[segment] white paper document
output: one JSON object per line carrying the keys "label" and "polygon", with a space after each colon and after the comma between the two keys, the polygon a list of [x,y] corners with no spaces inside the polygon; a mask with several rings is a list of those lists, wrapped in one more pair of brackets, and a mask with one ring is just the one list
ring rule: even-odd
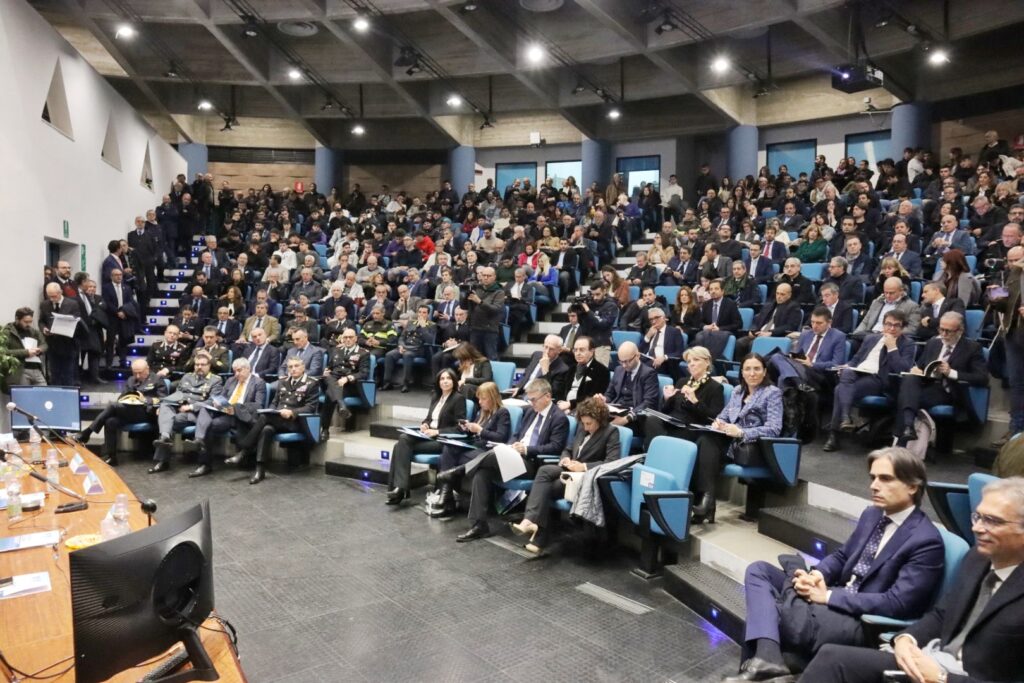
{"label": "white paper document", "polygon": [[[492,448],[499,466],[500,474],[503,482],[507,482],[526,473],[526,467],[522,457],[517,451],[507,444],[496,444]],[[466,474],[471,473],[488,452],[484,452],[465,465]]]}
{"label": "white paper document", "polygon": [[49,530],[51,531],[38,532],[9,537],[0,539],[0,552],[5,552],[14,550],[56,545],[60,540],[60,530]]}
{"label": "white paper document", "polygon": [[43,592],[47,592],[51,590],[51,584],[50,577],[48,572],[37,572],[35,573],[19,575],[11,577],[10,583],[0,584],[0,599],[5,599]]}
{"label": "white paper document", "polygon": [[51,334],[69,337],[73,337],[79,321],[78,317],[57,313],[53,313],[53,322],[50,329]]}

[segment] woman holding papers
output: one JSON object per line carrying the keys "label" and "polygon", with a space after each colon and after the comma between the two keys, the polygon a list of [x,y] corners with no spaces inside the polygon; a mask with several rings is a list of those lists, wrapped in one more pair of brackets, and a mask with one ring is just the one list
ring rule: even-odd
{"label": "woman holding papers", "polygon": [[520,535],[530,534],[530,541],[525,547],[530,553],[541,554],[546,543],[546,531],[551,502],[563,496],[565,488],[562,478],[563,472],[575,472],[582,473],[602,463],[620,458],[621,451],[618,428],[610,423],[610,416],[606,404],[594,398],[587,398],[577,406],[577,417],[582,428],[578,429],[571,445],[567,445],[558,464],[543,465],[538,470],[530,491],[523,520],[518,524],[510,525],[514,532]]}
{"label": "woman holding papers", "polygon": [[696,466],[690,483],[695,498],[701,500],[693,509],[693,523],[714,522],[716,503],[714,496],[715,478],[721,467],[723,456],[740,465],[754,465],[761,462],[758,439],[762,437],[777,437],[781,434],[783,409],[781,391],[771,383],[767,375],[765,359],[758,354],[749,354],[742,360],[740,385],[735,388],[729,402],[705,432],[697,440],[698,453]]}
{"label": "woman holding papers", "polygon": [[[711,378],[710,371],[713,362],[710,352],[703,346],[694,346],[684,352],[683,359],[687,364],[690,376],[679,380],[674,386],[665,386],[663,390],[663,406],[661,412],[678,422],[687,425],[709,425],[725,406],[723,385]],[[656,436],[665,435],[695,441],[699,432],[687,427],[649,415],[645,423],[645,448],[649,449],[651,443]]]}
{"label": "woman holding papers", "polygon": [[[464,421],[459,424],[459,430],[471,437],[463,440],[466,446],[444,445],[439,464],[439,471],[444,472],[465,464],[479,453],[479,449],[486,449],[488,443],[507,443],[511,433],[511,418],[508,409],[503,407],[500,393],[495,382],[488,381],[480,385],[476,390],[476,399],[479,405],[478,418],[472,422]],[[454,491],[458,486],[458,481],[443,481],[437,492],[442,509],[439,516],[447,516],[455,512]]]}
{"label": "woman holding papers", "polygon": [[432,440],[441,434],[456,432],[460,421],[466,418],[466,399],[456,391],[458,379],[454,371],[450,369],[444,369],[438,374],[427,414],[420,426],[420,435],[402,434],[393,448],[389,476],[389,488],[386,504],[397,505],[410,496],[409,485],[412,457],[416,453],[436,453],[439,445]]}
{"label": "woman holding papers", "polygon": [[480,385],[492,380],[492,371],[490,360],[471,344],[467,343],[458,346],[451,354],[458,364],[459,377],[458,382],[458,391],[467,398],[474,399]]}

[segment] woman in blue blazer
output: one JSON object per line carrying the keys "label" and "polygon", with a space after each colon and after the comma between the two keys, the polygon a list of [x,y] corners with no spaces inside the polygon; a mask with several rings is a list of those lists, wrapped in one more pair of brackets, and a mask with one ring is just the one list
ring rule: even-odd
{"label": "woman in blue blazer", "polygon": [[698,451],[696,467],[691,479],[691,489],[700,501],[693,509],[693,523],[714,522],[716,503],[714,492],[715,478],[720,469],[723,456],[740,465],[755,465],[760,463],[760,453],[757,440],[762,437],[776,437],[781,434],[783,409],[781,391],[769,381],[765,359],[760,354],[750,354],[743,358],[741,369],[741,383],[733,392],[729,402],[709,427],[717,432],[706,432],[699,437],[697,443]]}

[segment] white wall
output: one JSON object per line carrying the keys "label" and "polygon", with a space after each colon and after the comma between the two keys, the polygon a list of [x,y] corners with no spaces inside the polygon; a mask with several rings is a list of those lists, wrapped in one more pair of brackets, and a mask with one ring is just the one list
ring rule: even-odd
{"label": "white wall", "polygon": [[[14,309],[25,304],[37,309],[42,297],[42,269],[45,259],[45,237],[66,242],[62,255],[70,255],[73,271],[80,270],[80,245],[86,246],[87,270],[97,278],[108,240],[126,235],[136,216],[157,205],[176,174],[186,172],[186,163],[43,18],[23,0],[4,0],[0,12],[0,89],[4,94],[4,106],[0,108],[0,152],[5,180],[0,186],[3,243],[6,253],[0,273],[0,323],[12,320]],[[40,118],[57,59],[63,73],[74,139],[69,139]],[[113,116],[118,136],[121,172],[100,158],[109,116]],[[148,142],[155,190],[151,191],[140,184],[144,154]],[[69,238],[63,239],[63,220],[70,221]]]}
{"label": "white wall", "polygon": [[817,138],[817,153],[825,155],[828,165],[833,168],[845,154],[845,135],[872,132],[891,129],[891,114],[875,114],[870,116],[862,115],[824,120],[819,122],[804,122],[788,125],[760,128],[759,133],[758,168],[766,164],[767,158],[766,145]]}

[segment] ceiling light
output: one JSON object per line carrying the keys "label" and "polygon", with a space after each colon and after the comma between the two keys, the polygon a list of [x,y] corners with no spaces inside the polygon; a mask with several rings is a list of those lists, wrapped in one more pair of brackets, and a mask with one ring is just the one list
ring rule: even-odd
{"label": "ceiling light", "polygon": [[530,63],[537,64],[543,60],[545,55],[545,50],[540,44],[531,44],[527,49],[525,54],[527,59]]}
{"label": "ceiling light", "polygon": [[667,11],[662,20],[655,29],[655,32],[659,35],[665,32],[673,31],[676,27]]}
{"label": "ceiling light", "polygon": [[168,67],[164,74],[165,77],[170,78],[178,78],[180,74],[174,62],[171,62]]}
{"label": "ceiling light", "polygon": [[724,56],[717,56],[711,63],[711,69],[716,73],[722,74],[730,68],[730,60]]}
{"label": "ceiling light", "polygon": [[849,80],[850,76],[850,72],[845,70],[840,72],[840,75],[843,80]]}
{"label": "ceiling light", "polygon": [[614,120],[618,120],[621,116],[621,112],[618,108],[612,107],[614,108],[609,109],[607,115],[609,119]]}
{"label": "ceiling light", "polygon": [[212,103],[208,100],[203,99],[198,103],[197,108],[202,111],[209,111],[213,109]]}
{"label": "ceiling light", "polygon": [[356,124],[352,127],[351,131],[352,135],[361,136],[365,134],[365,129],[361,124]]}
{"label": "ceiling light", "polygon": [[417,63],[409,67],[406,71],[406,75],[412,76],[422,71],[422,67]]}
{"label": "ceiling light", "polygon": [[891,11],[887,11],[880,15],[875,24],[874,23],[875,28],[882,28],[888,25],[893,19],[893,15]]}
{"label": "ceiling light", "polygon": [[413,48],[407,47],[401,47],[399,57],[395,60],[394,65],[396,67],[410,67],[416,64],[419,60],[419,55]]}
{"label": "ceiling light", "polygon": [[288,70],[288,77],[293,80],[299,80],[302,76],[302,71],[294,67]]}
{"label": "ceiling light", "polygon": [[453,94],[448,97],[446,101],[447,105],[454,108],[459,107],[462,103],[462,99],[458,94]]}
{"label": "ceiling light", "polygon": [[136,33],[135,28],[129,24],[121,24],[116,27],[115,38],[119,38],[129,40],[135,37]]}
{"label": "ceiling light", "polygon": [[468,13],[476,11],[478,8],[478,3],[474,2],[466,2],[460,7],[459,11],[462,13]]}
{"label": "ceiling light", "polygon": [[333,110],[334,104],[332,100],[326,100],[321,107],[321,111],[329,111]]}
{"label": "ceiling light", "polygon": [[352,22],[352,26],[356,31],[361,32],[365,32],[369,29],[370,25],[369,21],[366,17],[362,15],[358,15]]}
{"label": "ceiling light", "polygon": [[259,34],[259,30],[257,20],[251,16],[244,17],[245,23],[242,33],[243,37],[250,38],[256,38]]}
{"label": "ceiling light", "polygon": [[939,48],[929,52],[928,57],[928,62],[933,66],[940,66],[949,62],[950,58],[948,53],[945,49]]}
{"label": "ceiling light", "polygon": [[488,118],[485,117],[484,121],[480,126],[480,131],[488,128],[493,128],[494,126],[493,122]]}
{"label": "ceiling light", "polygon": [[572,92],[575,96],[583,93],[586,89],[583,84],[578,82],[573,89]]}

